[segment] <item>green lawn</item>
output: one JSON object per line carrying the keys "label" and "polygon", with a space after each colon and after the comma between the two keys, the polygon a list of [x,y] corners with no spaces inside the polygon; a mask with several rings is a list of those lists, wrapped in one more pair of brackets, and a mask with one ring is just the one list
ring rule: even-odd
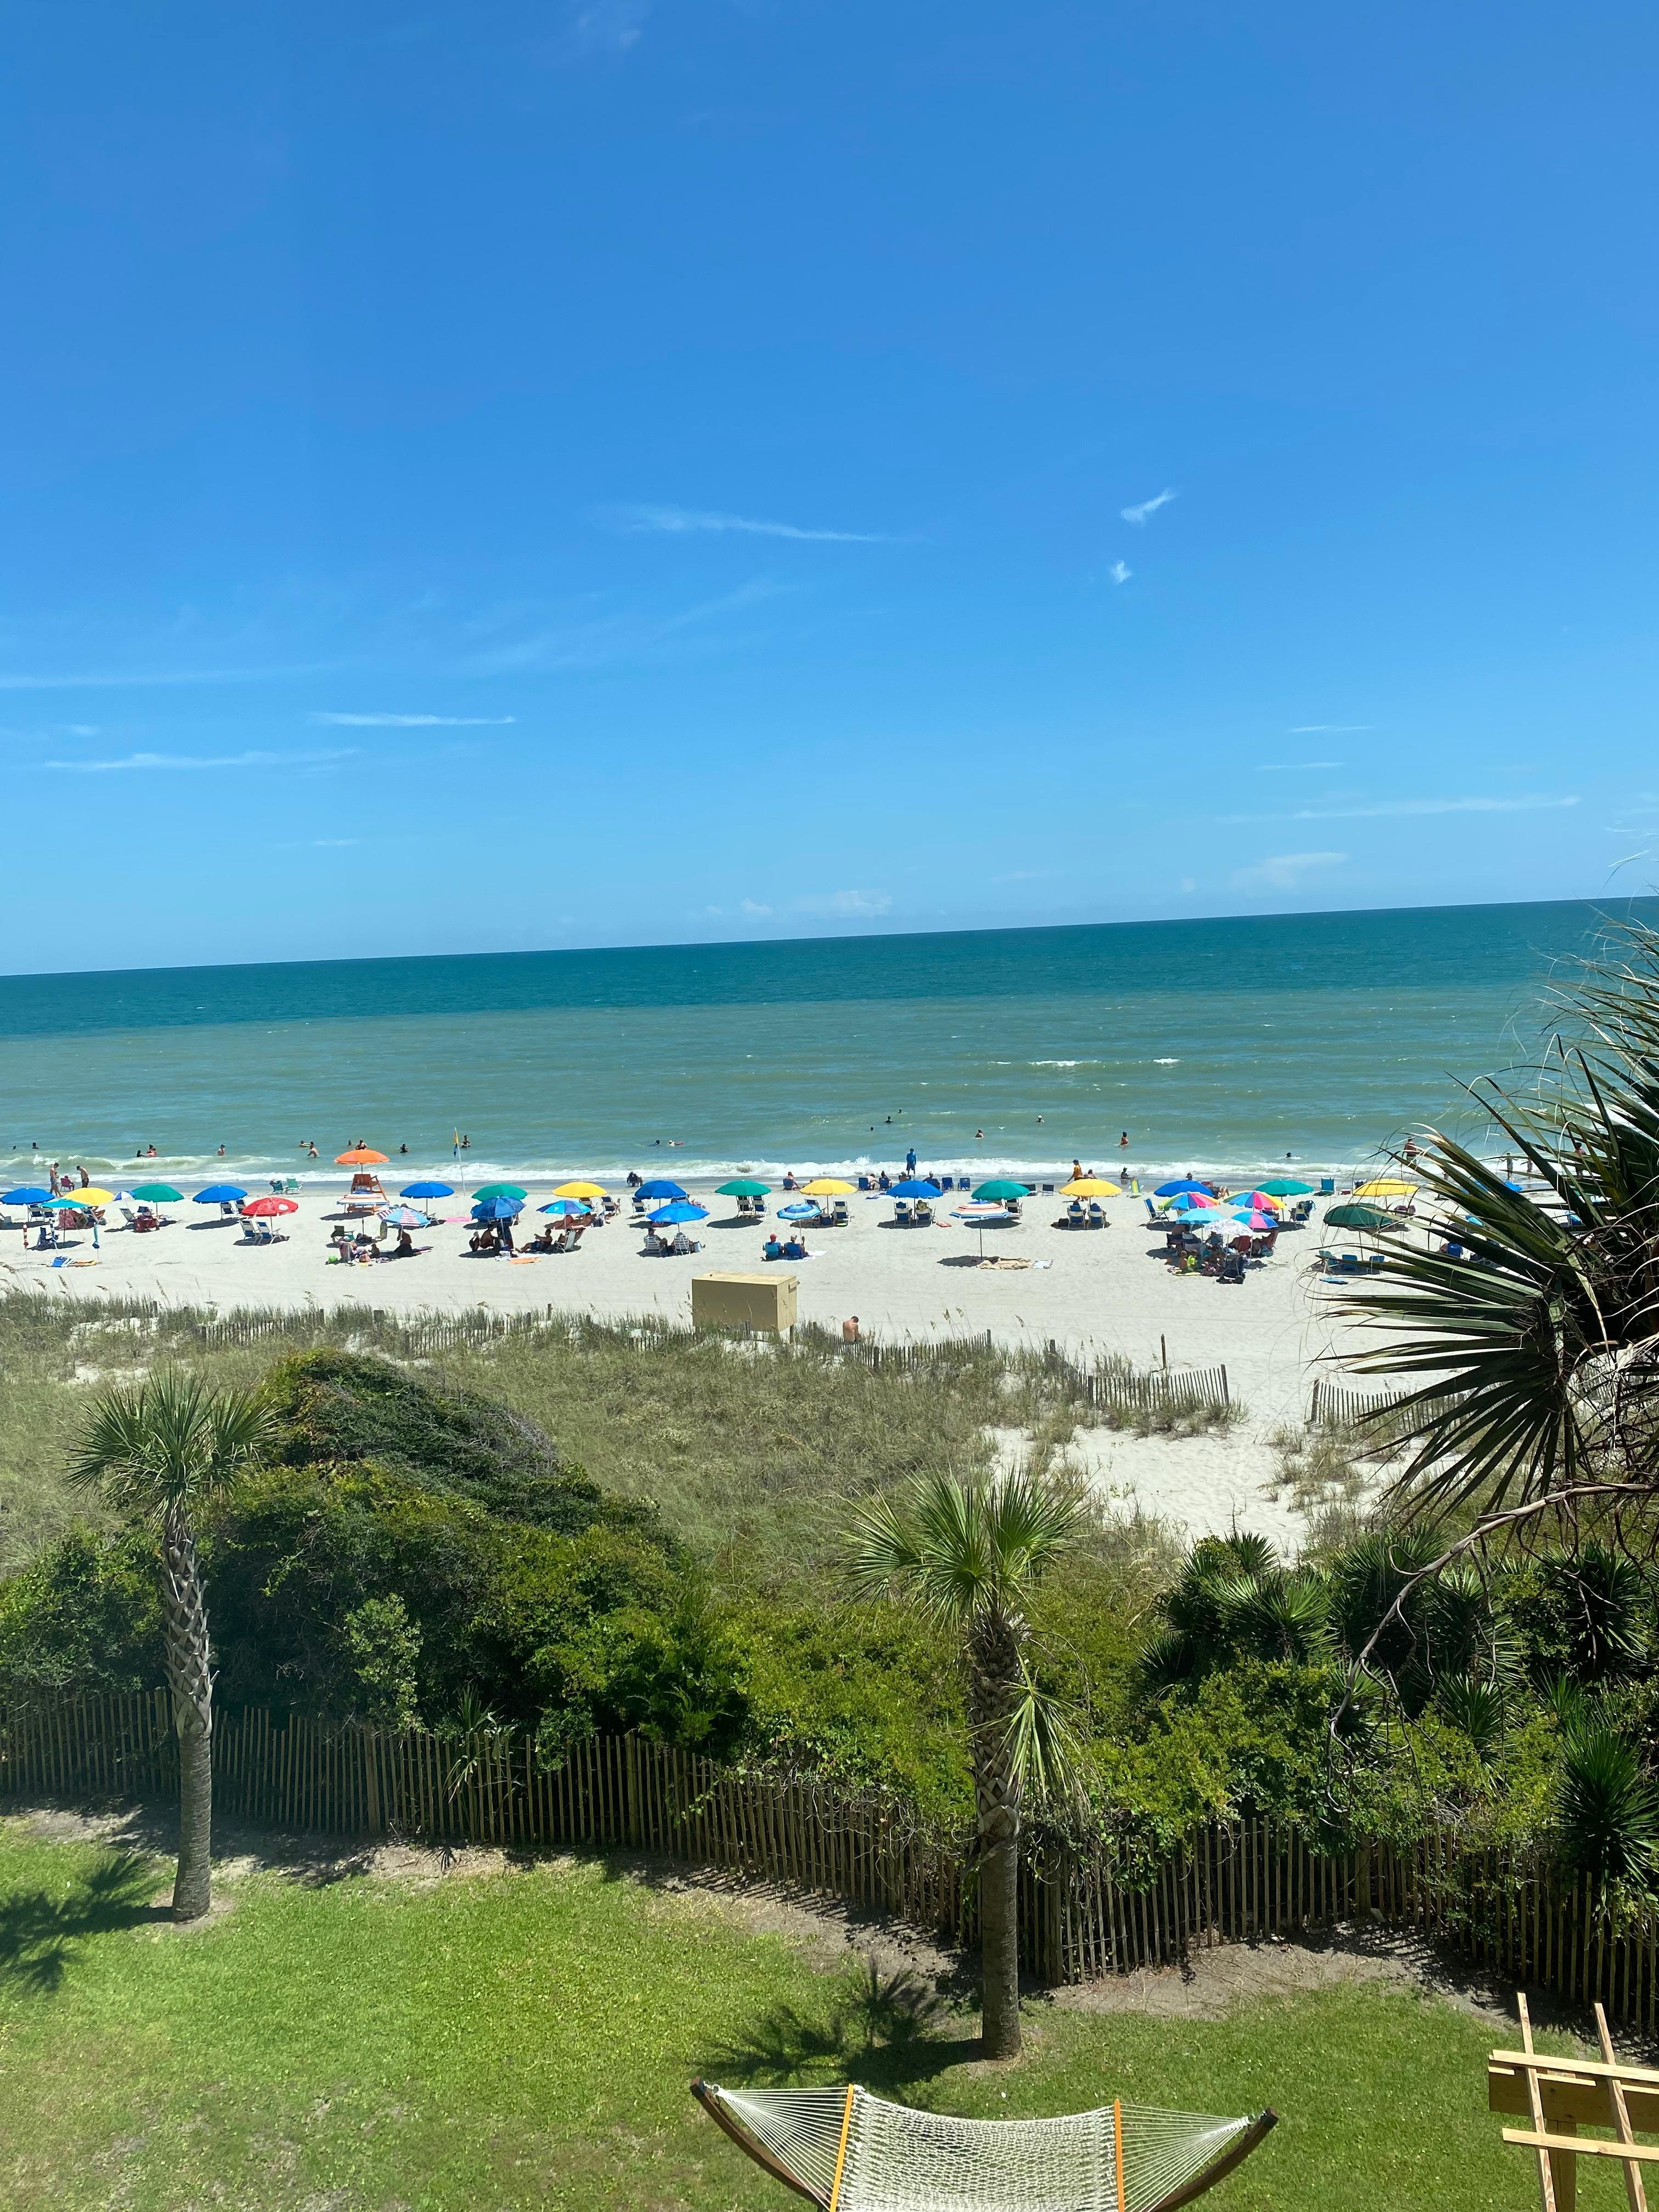
{"label": "green lawn", "polygon": [[[961,2016],[944,2014],[922,2038],[865,2052],[852,1966],[818,1969],[782,1937],[746,1932],[718,1898],[663,1894],[604,1862],[550,1863],[488,1878],[452,1875],[421,1887],[356,1875],[319,1882],[263,1871],[222,1885],[232,1910],[191,1932],[160,1924],[152,1907],[167,1871],[160,1863],[96,1845],[40,1842],[16,1821],[0,1824],[0,2194],[9,2207],[176,2212],[198,2206],[356,2212],[362,2208],[781,2208],[793,2201],[731,2148],[686,2097],[688,2080],[863,2079],[879,2090],[946,2110],[1005,2117],[1085,2108],[1114,2095],[1228,2113],[1275,2105],[1280,2129],[1212,2201],[1231,2208],[1499,2208],[1534,2202],[1534,2175],[1483,2109],[1488,2026],[1442,2004],[1369,1984],[1248,2008],[1219,2022],[1178,2022],[1031,2008],[1028,2056],[1006,2070],[976,2065]],[[1623,2201],[1612,2172],[1586,2177],[1586,2206]]]}

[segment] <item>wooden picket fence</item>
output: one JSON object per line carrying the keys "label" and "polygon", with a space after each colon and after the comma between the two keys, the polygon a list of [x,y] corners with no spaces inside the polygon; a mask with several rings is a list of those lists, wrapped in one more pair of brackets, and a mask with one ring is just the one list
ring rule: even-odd
{"label": "wooden picket fence", "polygon": [[[900,1803],[878,1793],[849,1794],[810,1779],[733,1768],[636,1735],[588,1738],[550,1767],[521,1733],[495,1729],[465,1737],[322,1724],[251,1708],[220,1712],[215,1738],[216,1799],[222,1816],[288,1832],[532,1847],[552,1844],[623,1847],[827,1895],[967,1944],[976,1940],[976,1906],[966,1835],[926,1828]],[[1466,1850],[1446,1835],[1324,1853],[1296,1826],[1264,1818],[1207,1826],[1190,1836],[1144,1880],[1130,1880],[1106,1851],[1085,1852],[1037,1831],[1021,1877],[1022,1955],[1028,1973],[1048,1986],[1177,1963],[1198,1949],[1354,1923],[1419,1932],[1498,1975],[1586,2007],[1599,1998],[1612,2016],[1650,2037],[1659,2032],[1659,1920],[1604,1910],[1586,1880],[1511,1850]],[[27,1802],[163,1801],[177,1791],[176,1752],[165,1692],[43,1704],[0,1718],[0,1798]]]}
{"label": "wooden picket fence", "polygon": [[1083,1376],[1084,1395],[1099,1409],[1120,1414],[1140,1412],[1184,1414],[1200,1412],[1225,1413],[1230,1404],[1227,1370],[1224,1364],[1208,1368],[1170,1371],[1154,1368],[1143,1372],[1100,1368]]}

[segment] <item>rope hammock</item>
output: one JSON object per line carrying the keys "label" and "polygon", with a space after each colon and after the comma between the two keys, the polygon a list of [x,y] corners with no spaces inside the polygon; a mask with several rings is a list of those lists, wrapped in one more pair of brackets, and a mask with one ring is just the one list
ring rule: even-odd
{"label": "rope hammock", "polygon": [[1030,2121],[981,2121],[947,2118],[884,2102],[857,2087],[735,2092],[699,2081],[691,2090],[712,2118],[762,2168],[828,2212],[1168,2212],[1203,2193],[1251,2152],[1276,2122],[1273,2112],[1233,2119],[1177,2112],[1121,2102],[1082,2114]]}

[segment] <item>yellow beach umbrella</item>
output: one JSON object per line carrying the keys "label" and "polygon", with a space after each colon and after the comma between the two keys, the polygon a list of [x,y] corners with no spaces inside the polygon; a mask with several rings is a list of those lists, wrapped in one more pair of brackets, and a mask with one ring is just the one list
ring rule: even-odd
{"label": "yellow beach umbrella", "polygon": [[1085,1177],[1069,1182],[1061,1187],[1060,1194],[1070,1197],[1098,1197],[1121,1194],[1121,1186],[1102,1178]]}
{"label": "yellow beach umbrella", "polygon": [[604,1188],[592,1182],[575,1180],[562,1183],[556,1188],[553,1196],[564,1198],[593,1199],[605,1197],[607,1194]]}
{"label": "yellow beach umbrella", "polygon": [[67,1191],[64,1194],[72,1198],[75,1202],[84,1206],[101,1207],[114,1202],[114,1194],[96,1185]]}
{"label": "yellow beach umbrella", "polygon": [[831,1177],[817,1177],[801,1186],[804,1194],[814,1196],[852,1195],[855,1187],[848,1182]]}
{"label": "yellow beach umbrella", "polygon": [[1357,1199],[1413,1195],[1418,1187],[1414,1183],[1396,1178],[1377,1178],[1355,1187],[1352,1195]]}

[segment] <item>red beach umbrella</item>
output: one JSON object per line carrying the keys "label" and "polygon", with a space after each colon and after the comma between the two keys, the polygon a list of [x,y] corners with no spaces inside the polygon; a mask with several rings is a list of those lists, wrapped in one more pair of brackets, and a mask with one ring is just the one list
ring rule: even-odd
{"label": "red beach umbrella", "polygon": [[245,1216],[261,1217],[273,1217],[289,1214],[298,1211],[297,1202],[289,1198],[273,1195],[260,1197],[247,1202],[242,1209]]}

